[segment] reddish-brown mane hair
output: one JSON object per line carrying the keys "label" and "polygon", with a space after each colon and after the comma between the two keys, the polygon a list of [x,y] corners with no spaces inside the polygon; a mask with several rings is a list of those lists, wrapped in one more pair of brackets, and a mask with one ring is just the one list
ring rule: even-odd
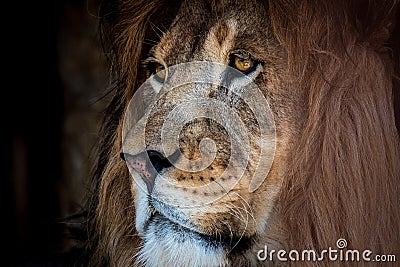
{"label": "reddish-brown mane hair", "polygon": [[369,249],[377,253],[400,253],[400,166],[399,137],[395,124],[393,100],[394,81],[395,56],[398,64],[399,42],[394,52],[388,45],[392,31],[397,1],[367,1],[362,5],[361,1],[324,1],[316,5],[311,1],[297,1],[295,5],[290,1],[271,1],[271,13],[276,35],[288,53],[290,71],[293,78],[293,87],[289,90],[301,90],[305,92],[308,103],[308,110],[301,137],[294,151],[290,171],[287,175],[281,196],[282,214],[288,235],[288,246],[292,248],[327,248],[333,245],[332,241],[342,237],[349,241],[349,247],[356,249]]}
{"label": "reddish-brown mane hair", "polygon": [[[393,91],[400,90],[399,83],[395,75],[400,70],[399,51],[400,41],[399,2],[395,0],[329,0],[316,2],[309,0],[274,0],[269,3],[270,16],[275,35],[287,53],[291,85],[288,89],[302,93],[307,104],[306,116],[302,122],[302,131],[293,147],[291,162],[285,177],[279,204],[279,214],[286,237],[282,242],[289,249],[324,249],[334,246],[337,239],[344,238],[349,242],[349,248],[370,250],[375,253],[400,255],[400,155],[399,136],[395,122]],[[167,28],[177,11],[180,1],[135,1],[116,0],[102,2],[101,20],[106,52],[110,58],[111,73],[114,80],[113,94],[100,135],[98,163],[95,167],[93,178],[93,195],[89,207],[89,235],[87,248],[92,266],[102,266],[110,262],[118,262],[125,266],[132,264],[133,244],[137,243],[134,226],[134,203],[131,195],[127,168],[119,156],[121,145],[121,128],[123,113],[134,90],[143,80],[138,70],[140,61],[150,47],[146,42],[157,38],[153,28]]]}

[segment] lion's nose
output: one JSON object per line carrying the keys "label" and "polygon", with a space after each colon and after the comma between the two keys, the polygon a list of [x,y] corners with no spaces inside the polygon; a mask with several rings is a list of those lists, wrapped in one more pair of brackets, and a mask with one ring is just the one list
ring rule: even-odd
{"label": "lion's nose", "polygon": [[152,192],[155,183],[155,179],[158,173],[164,169],[172,166],[171,162],[159,152],[154,150],[148,150],[148,151],[134,155],[127,153],[120,153],[121,158],[125,160],[134,170],[138,172],[145,183],[149,194]]}
{"label": "lion's nose", "polygon": [[158,172],[159,172],[165,168],[171,167],[172,165],[170,161],[159,152],[154,150],[148,150],[147,153],[151,163],[156,170]]}

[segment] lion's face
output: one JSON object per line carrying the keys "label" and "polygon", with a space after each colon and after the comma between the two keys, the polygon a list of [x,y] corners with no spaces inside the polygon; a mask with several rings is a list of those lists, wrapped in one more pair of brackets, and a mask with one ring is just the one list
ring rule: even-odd
{"label": "lion's face", "polygon": [[[256,263],[257,250],[272,242],[272,238],[264,235],[274,217],[274,206],[281,186],[287,147],[298,115],[285,116],[294,112],[296,94],[285,91],[285,54],[273,36],[266,10],[254,1],[237,3],[233,1],[211,14],[199,4],[191,2],[183,5],[170,29],[164,32],[159,43],[153,47],[151,54],[145,63],[149,76],[153,74],[148,83],[138,94],[145,104],[140,116],[129,114],[138,110],[138,100],[127,109],[123,152],[132,176],[132,193],[135,197],[136,213],[136,227],[143,240],[143,245],[138,258],[149,265],[166,264],[187,266],[192,265],[217,266],[237,262]],[[152,98],[151,105],[146,104],[146,98]],[[137,116],[137,120],[133,123],[128,119]],[[184,7],[190,5],[193,9]]]}

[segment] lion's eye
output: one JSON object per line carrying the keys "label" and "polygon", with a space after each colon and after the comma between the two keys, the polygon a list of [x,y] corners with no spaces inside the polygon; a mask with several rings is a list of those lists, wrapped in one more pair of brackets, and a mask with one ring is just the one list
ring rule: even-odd
{"label": "lion's eye", "polygon": [[248,59],[237,56],[235,56],[234,60],[234,64],[237,69],[243,72],[246,72],[252,67],[253,63],[251,59]]}
{"label": "lion's eye", "polygon": [[163,83],[166,77],[166,67],[163,65],[157,62],[149,62],[145,65],[147,65],[147,68],[149,71],[158,82]]}
{"label": "lion's eye", "polygon": [[165,80],[166,76],[165,66],[159,63],[155,63],[154,66],[153,73],[158,81],[163,82]]}
{"label": "lion's eye", "polygon": [[249,74],[250,72],[254,71],[257,65],[256,63],[249,53],[237,53],[239,54],[234,53],[236,54],[231,54],[230,58],[230,62],[229,65],[234,68],[235,68],[245,74]]}

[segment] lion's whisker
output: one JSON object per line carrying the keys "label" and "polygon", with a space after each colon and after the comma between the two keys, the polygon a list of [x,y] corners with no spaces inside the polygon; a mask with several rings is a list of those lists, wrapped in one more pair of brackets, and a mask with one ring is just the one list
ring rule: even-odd
{"label": "lion's whisker", "polygon": [[164,33],[162,30],[153,23],[150,21],[149,20],[149,24],[156,35],[160,38],[161,38]]}

